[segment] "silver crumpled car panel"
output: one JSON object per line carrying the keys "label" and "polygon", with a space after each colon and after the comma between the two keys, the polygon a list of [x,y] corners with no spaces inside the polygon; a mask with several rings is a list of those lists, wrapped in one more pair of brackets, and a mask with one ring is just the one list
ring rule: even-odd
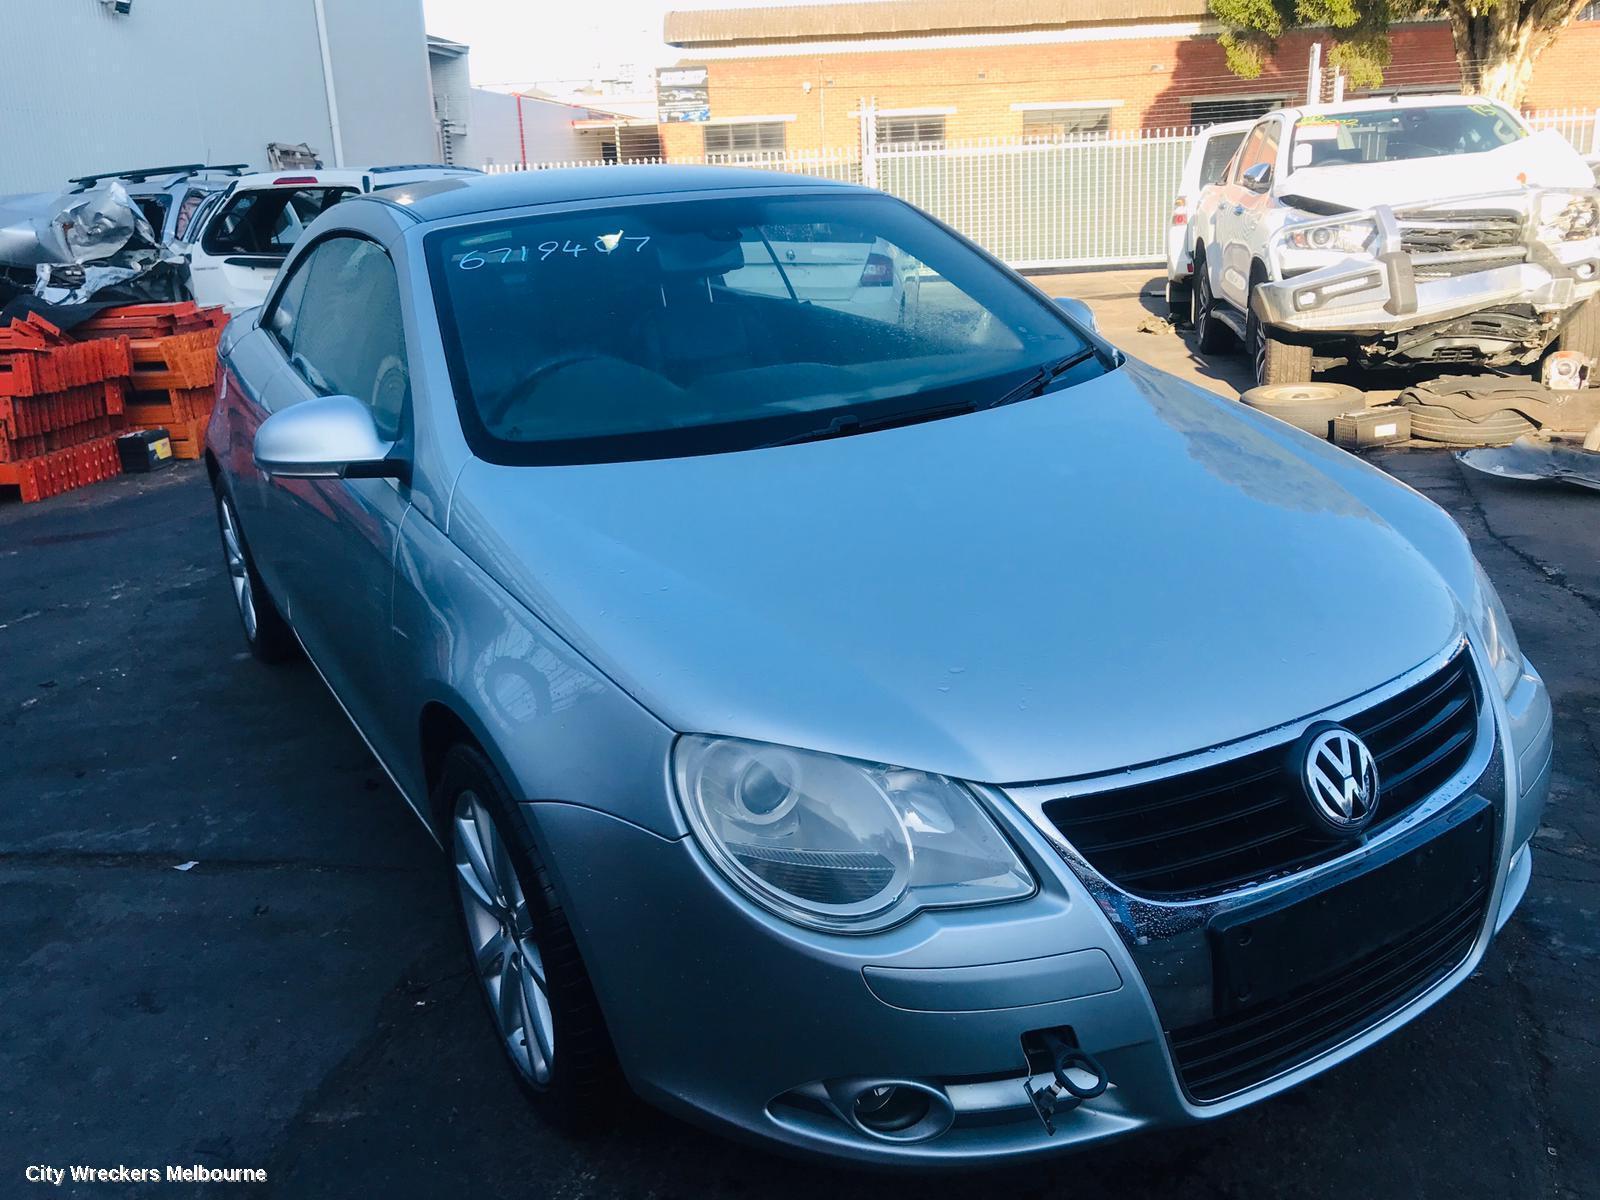
{"label": "silver crumpled car panel", "polygon": [[1592,451],[1524,437],[1507,446],[1466,450],[1457,454],[1457,459],[1470,468],[1499,478],[1523,481],[1554,481],[1600,491],[1600,453]]}
{"label": "silver crumpled car panel", "polygon": [[11,197],[0,203],[0,268],[34,272],[33,294],[55,303],[82,303],[106,287],[136,279],[172,256],[161,247],[151,225],[120,183],[112,182],[91,191],[61,195],[41,194]]}

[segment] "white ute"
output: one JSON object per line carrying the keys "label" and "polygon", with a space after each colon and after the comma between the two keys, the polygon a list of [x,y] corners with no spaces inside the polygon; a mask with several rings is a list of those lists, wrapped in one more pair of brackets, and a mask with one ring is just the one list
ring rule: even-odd
{"label": "white ute", "polygon": [[1314,369],[1345,364],[1532,364],[1554,348],[1600,357],[1600,197],[1590,168],[1565,139],[1552,131],[1532,135],[1518,114],[1498,102],[1472,97],[1419,97],[1371,100],[1276,110],[1256,122],[1220,182],[1205,188],[1189,224],[1195,276],[1191,311],[1201,352],[1216,352],[1238,337],[1253,357],[1258,384],[1309,382]]}

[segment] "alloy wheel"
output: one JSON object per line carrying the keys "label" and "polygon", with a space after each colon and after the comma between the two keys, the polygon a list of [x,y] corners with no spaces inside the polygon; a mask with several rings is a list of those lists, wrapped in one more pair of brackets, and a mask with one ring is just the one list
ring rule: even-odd
{"label": "alloy wheel", "polygon": [[224,495],[218,500],[226,565],[247,637],[253,642],[257,637],[258,621],[249,569],[231,500]]}
{"label": "alloy wheel", "polygon": [[1247,317],[1246,327],[1247,341],[1247,350],[1250,355],[1256,383],[1259,385],[1267,383],[1267,341],[1262,323],[1255,314],[1252,308]]}
{"label": "alloy wheel", "polygon": [[1202,276],[1199,286],[1200,304],[1200,311],[1199,320],[1209,324],[1216,320],[1215,313],[1217,303],[1208,273]]}
{"label": "alloy wheel", "polygon": [[454,852],[456,876],[476,975],[487,996],[500,1037],[518,1070],[534,1084],[544,1086],[550,1082],[554,1051],[554,1029],[543,960],[533,929],[526,898],[505,843],[489,811],[474,791],[465,790],[457,797],[454,815]]}

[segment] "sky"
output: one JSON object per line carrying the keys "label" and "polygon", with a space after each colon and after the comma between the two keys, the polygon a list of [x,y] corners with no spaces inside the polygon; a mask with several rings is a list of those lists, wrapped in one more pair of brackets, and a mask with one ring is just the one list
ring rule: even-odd
{"label": "sky", "polygon": [[[648,71],[679,56],[661,41],[663,16],[669,10],[728,8],[759,4],[760,0],[623,0],[424,0],[428,33],[470,45],[470,67],[474,82],[483,86],[528,85],[539,81],[584,80],[624,64],[634,64]],[[822,0],[780,0],[790,4]]]}

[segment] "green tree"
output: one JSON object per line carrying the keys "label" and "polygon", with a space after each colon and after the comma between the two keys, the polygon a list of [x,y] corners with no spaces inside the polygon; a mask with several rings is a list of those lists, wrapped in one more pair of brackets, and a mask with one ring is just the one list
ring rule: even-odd
{"label": "green tree", "polygon": [[1326,29],[1333,43],[1327,61],[1342,68],[1356,87],[1378,87],[1390,62],[1389,25],[1395,21],[1442,17],[1448,20],[1465,92],[1491,96],[1515,105],[1521,104],[1537,59],[1583,8],[1586,0],[1209,0],[1211,10],[1226,28],[1221,38],[1231,70],[1244,77],[1255,78],[1285,31],[1303,28]]}

